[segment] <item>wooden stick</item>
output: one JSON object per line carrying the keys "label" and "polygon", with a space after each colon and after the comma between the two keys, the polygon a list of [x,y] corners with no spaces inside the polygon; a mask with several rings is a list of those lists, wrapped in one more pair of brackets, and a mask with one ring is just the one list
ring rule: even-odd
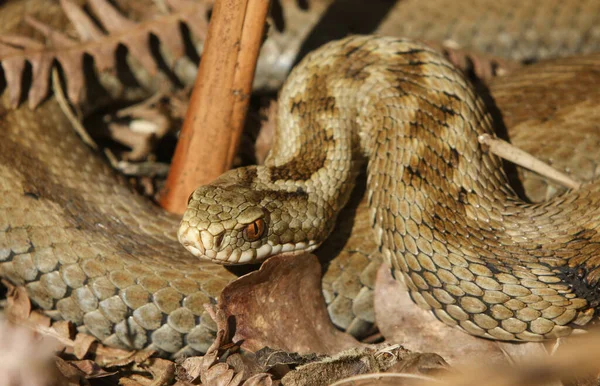
{"label": "wooden stick", "polygon": [[481,144],[488,146],[490,151],[498,156],[553,180],[571,189],[579,189],[581,184],[547,164],[541,161],[530,154],[520,149],[501,139],[495,138],[488,134],[483,134],[477,138]]}
{"label": "wooden stick", "polygon": [[210,182],[230,168],[237,150],[247,111],[257,58],[262,40],[270,0],[216,0],[213,10],[200,66],[186,116],[160,203],[168,211],[181,214],[185,211],[188,196],[198,186]]}

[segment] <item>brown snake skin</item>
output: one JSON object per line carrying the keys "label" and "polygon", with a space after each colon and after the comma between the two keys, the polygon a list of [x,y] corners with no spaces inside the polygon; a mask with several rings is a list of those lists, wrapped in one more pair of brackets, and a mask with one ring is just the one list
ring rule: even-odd
{"label": "brown snake skin", "polygon": [[346,205],[363,159],[368,159],[367,192],[375,240],[387,264],[392,266],[394,275],[408,286],[412,300],[424,309],[432,310],[439,320],[475,335],[496,339],[533,341],[570,334],[570,324],[584,325],[595,315],[595,288],[600,272],[595,263],[600,251],[600,183],[592,183],[534,206],[519,200],[508,184],[499,159],[483,150],[477,139],[480,135],[494,133],[490,116],[461,73],[431,48],[404,39],[365,37],[353,37],[330,43],[308,55],[291,73],[280,93],[277,137],[264,166],[233,169],[208,185],[200,187],[191,196],[178,235],[183,245],[200,258],[231,265],[259,261],[281,252],[298,253],[311,252],[329,236],[340,208]]}
{"label": "brown snake skin", "polygon": [[[9,110],[6,92],[2,96],[0,129],[0,276],[27,287],[33,301],[53,316],[71,320],[107,344],[133,348],[149,347],[177,355],[204,352],[213,339],[215,327],[201,305],[215,299],[223,287],[235,277],[219,265],[199,261],[179,246],[174,236],[179,220],[162,212],[128,190],[102,160],[81,143],[52,98],[33,112],[24,107]],[[583,300],[587,295],[593,304],[594,288],[577,294],[581,297],[565,300],[565,295],[545,301],[555,303],[547,319],[565,325],[573,321],[584,322],[592,314],[579,312],[591,306]],[[574,267],[586,267],[586,283],[578,272],[566,270],[567,279],[580,289],[595,282],[593,241],[599,237],[577,230],[578,237],[583,240],[578,244],[590,258],[586,263],[566,259],[548,260],[548,264],[570,264]],[[565,112],[554,115],[577,114],[576,107],[599,100],[597,93],[590,92],[565,101]],[[472,300],[451,314],[467,331],[476,332],[477,320],[464,319],[460,311],[475,311],[476,301]],[[592,70],[600,60],[594,56],[579,67],[566,65],[559,71],[598,78]],[[519,321],[535,332],[532,321],[522,322],[532,315],[505,318],[504,332],[517,331]],[[588,192],[597,204],[584,207],[588,217],[597,206],[598,193],[589,186],[570,196],[584,201]],[[341,291],[347,300],[357,294],[326,281],[325,286],[328,300],[335,302],[334,293]],[[343,264],[333,260],[328,276],[337,269],[341,277],[352,274],[353,264]],[[593,177],[597,161],[588,149],[589,160],[582,177]],[[528,85],[526,80],[519,86],[498,87],[500,94],[506,91],[508,100],[514,99],[515,90]],[[514,117],[510,124],[527,126],[527,119],[521,117],[522,106],[516,106]],[[514,296],[526,298],[533,304],[533,296],[524,294],[523,288],[514,285]],[[532,307],[524,307],[514,301],[511,310],[513,316]],[[582,129],[581,136],[597,147],[598,139]],[[556,291],[569,292],[569,284],[550,284]],[[348,310],[338,304],[333,320]],[[516,338],[535,339],[534,335],[514,332]],[[483,273],[484,265],[471,262],[476,273]],[[529,137],[523,135],[518,144],[528,144]],[[568,327],[552,327],[558,335]],[[543,148],[539,151],[542,157],[553,152]],[[537,75],[525,75],[520,79],[535,79]],[[531,87],[545,87],[533,80]],[[462,199],[476,199],[467,193]],[[480,323],[489,327],[490,319]],[[578,88],[590,82],[580,82]],[[531,284],[526,277],[519,279]]]}

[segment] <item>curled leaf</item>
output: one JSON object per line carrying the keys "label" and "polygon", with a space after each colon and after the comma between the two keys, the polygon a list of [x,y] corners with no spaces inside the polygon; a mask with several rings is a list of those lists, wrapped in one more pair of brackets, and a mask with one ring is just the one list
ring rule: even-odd
{"label": "curled leaf", "polygon": [[360,344],[349,335],[341,332],[333,326],[328,315],[321,290],[321,267],[315,255],[289,256],[279,255],[271,258],[264,263],[259,270],[244,276],[228,285],[223,291],[217,304],[229,318],[234,318],[236,330],[233,342],[243,341],[242,347],[251,351],[256,351],[266,346],[291,352],[308,353],[334,353]]}

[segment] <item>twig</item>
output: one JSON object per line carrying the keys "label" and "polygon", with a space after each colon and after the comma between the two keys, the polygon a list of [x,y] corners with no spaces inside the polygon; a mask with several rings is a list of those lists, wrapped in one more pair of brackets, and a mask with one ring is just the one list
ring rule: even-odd
{"label": "twig", "polygon": [[582,184],[555,169],[549,165],[534,157],[530,154],[498,138],[494,138],[488,134],[483,134],[477,138],[481,144],[488,146],[490,151],[498,156],[555,181],[571,189],[579,189]]}
{"label": "twig", "polygon": [[72,125],[74,129],[82,139],[85,144],[86,144],[95,150],[99,149],[98,148],[97,144],[89,134],[82,124],[80,119],[74,113],[66,97],[60,81],[58,71],[55,65],[52,70],[52,86],[56,100],[60,108]]}
{"label": "twig", "polygon": [[[379,385],[378,381],[385,379],[389,379],[393,378],[399,381],[393,383],[399,385],[404,384],[401,379],[405,380],[409,379],[423,381],[433,385],[442,383],[441,381],[432,377],[417,374],[405,373],[370,373],[368,374],[361,374],[342,379],[331,384],[329,386],[356,385],[355,381],[372,381],[369,383],[359,383],[365,385],[369,384],[374,385]],[[392,384],[393,380],[388,383],[381,383],[384,384]],[[406,384],[412,384],[411,382]]]}
{"label": "twig", "polygon": [[214,7],[203,54],[191,99],[161,201],[161,205],[170,212],[183,213],[190,193],[199,185],[208,183],[230,168],[238,146],[247,110],[258,53],[263,36],[267,13],[270,0],[217,0]]}

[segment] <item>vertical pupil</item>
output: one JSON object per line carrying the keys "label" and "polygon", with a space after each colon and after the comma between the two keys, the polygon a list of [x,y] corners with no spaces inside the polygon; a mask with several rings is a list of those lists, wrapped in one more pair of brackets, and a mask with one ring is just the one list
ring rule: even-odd
{"label": "vertical pupil", "polygon": [[253,223],[254,227],[254,233],[255,235],[258,234],[258,226],[256,222]]}

